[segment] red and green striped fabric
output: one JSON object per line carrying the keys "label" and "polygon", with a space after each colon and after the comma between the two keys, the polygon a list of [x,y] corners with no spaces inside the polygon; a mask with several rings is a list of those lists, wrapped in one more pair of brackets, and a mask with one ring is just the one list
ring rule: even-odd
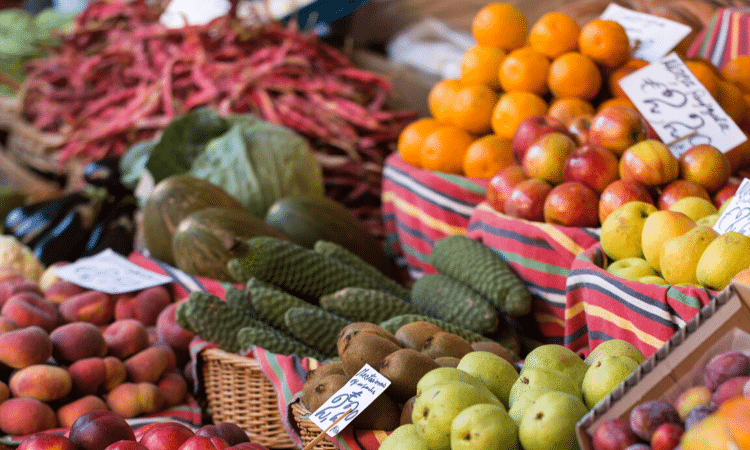
{"label": "red and green striped fabric", "polygon": [[726,8],[718,8],[710,20],[695,38],[687,52],[689,58],[701,57],[710,61],[720,69],[729,61],[740,55],[750,55],[750,7],[728,7]]}
{"label": "red and green striped fabric", "polygon": [[428,263],[427,259],[436,240],[449,235],[466,234],[470,216],[475,206],[484,200],[488,180],[437,172],[418,168],[405,161],[395,152],[386,159],[383,171],[381,206],[386,237],[386,248],[391,256],[402,265],[406,265],[412,278],[416,279],[427,273],[434,273],[435,269]]}

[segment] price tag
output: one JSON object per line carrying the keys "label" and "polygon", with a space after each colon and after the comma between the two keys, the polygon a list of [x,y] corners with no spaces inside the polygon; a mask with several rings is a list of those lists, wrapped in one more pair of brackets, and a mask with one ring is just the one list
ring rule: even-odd
{"label": "price tag", "polygon": [[651,62],[656,61],[667,54],[691,32],[691,27],[684,24],[653,15],[631,10],[611,2],[600,16],[601,19],[612,20],[623,26],[633,49],[633,57]]}
{"label": "price tag", "polygon": [[346,415],[326,432],[330,437],[334,437],[348,424],[380,395],[390,385],[390,381],[366,363],[365,366],[350,379],[345,386],[340,389],[314,412],[310,416],[310,420],[322,430],[326,430],[344,414]]}
{"label": "price tag", "polygon": [[745,141],[747,137],[675,53],[671,53],[665,57],[638,70],[619,80],[619,84],[627,95],[661,139],[677,157],[693,146],[700,144],[710,144],[725,153]]}
{"label": "price tag", "polygon": [[745,177],[727,206],[714,225],[713,228],[717,233],[721,234],[732,231],[750,236],[750,180]]}
{"label": "price tag", "polygon": [[59,277],[86,288],[112,294],[116,294],[135,291],[171,282],[171,278],[145,269],[130,261],[109,248],[96,255],[80,259],[73,263],[56,268],[54,272]]}

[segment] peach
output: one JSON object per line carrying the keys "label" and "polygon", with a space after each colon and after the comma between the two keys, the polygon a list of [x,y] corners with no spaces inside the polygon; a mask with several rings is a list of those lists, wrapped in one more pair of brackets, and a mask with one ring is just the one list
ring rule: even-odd
{"label": "peach", "polygon": [[53,343],[47,331],[37,326],[31,326],[7,332],[0,334],[0,362],[12,368],[18,369],[35,364],[40,364],[45,362],[52,356],[53,348]]}
{"label": "peach", "polygon": [[53,345],[53,356],[56,361],[62,364],[71,363],[83,358],[96,357],[104,357],[107,353],[107,344],[102,332],[96,325],[86,321],[75,321],[63,325],[52,331],[50,335]]}
{"label": "peach", "polygon": [[208,437],[204,436],[194,435],[186,440],[179,448],[179,450],[222,450],[229,447],[228,443],[218,437],[214,436]]}
{"label": "peach", "polygon": [[109,410],[95,410],[82,414],[71,426],[69,432],[69,437],[79,450],[102,450],[113,443],[122,440],[128,440],[135,441],[135,436],[134,431],[124,418]]}
{"label": "peach", "polygon": [[43,296],[43,293],[37,282],[29,278],[22,276],[8,277],[0,283],[0,308],[4,305],[8,298],[15,294],[22,292],[31,292]]}
{"label": "peach", "polygon": [[55,304],[45,299],[41,294],[34,292],[19,292],[9,297],[0,310],[0,314],[9,318],[20,327],[36,325],[50,332],[56,328],[61,322],[59,313]]}
{"label": "peach", "polygon": [[29,397],[19,397],[15,398],[11,398],[0,404],[0,430],[8,434],[17,436],[28,435],[53,428],[57,427],[57,421],[55,413],[51,406],[37,399]]}
{"label": "peach", "polygon": [[150,450],[178,450],[181,445],[191,437],[194,436],[194,432],[188,427],[178,422],[166,422],[153,427],[143,435],[139,442],[145,446]]}
{"label": "peach", "polygon": [[117,319],[106,327],[103,332],[104,338],[107,344],[109,354],[117,357],[123,360],[144,349],[149,346],[149,339],[148,332],[145,325],[136,319]]}
{"label": "peach", "polygon": [[52,283],[62,279],[56,274],[55,270],[59,267],[62,267],[71,263],[66,261],[60,261],[50,264],[44,271],[39,279],[39,286],[44,292]]}
{"label": "peach", "polygon": [[209,424],[201,426],[195,433],[196,435],[207,436],[216,436],[224,440],[231,446],[246,442],[250,442],[250,438],[244,430],[240,426],[233,422],[220,422],[215,424]]}
{"label": "peach", "polygon": [[116,301],[114,316],[116,320],[123,319],[136,319],[148,326],[155,325],[158,315],[165,307],[172,303],[171,294],[165,286],[160,285],[147,288],[137,292],[119,296]]}
{"label": "peach", "polygon": [[39,432],[27,437],[23,440],[17,448],[17,450],[77,450],[74,444],[66,436],[55,433]]}
{"label": "peach", "polygon": [[157,386],[164,400],[164,407],[167,408],[182,404],[187,394],[188,385],[183,376],[178,371],[174,371],[167,373],[158,381]]}
{"label": "peach", "polygon": [[57,409],[56,414],[59,425],[64,428],[70,428],[75,421],[82,415],[91,411],[100,410],[106,410],[107,406],[103,399],[95,395],[85,395],[61,406]]}
{"label": "peach", "polygon": [[81,358],[68,366],[68,372],[71,378],[73,387],[72,392],[79,397],[98,393],[106,378],[106,373],[104,359],[97,357]]}
{"label": "peach", "polygon": [[105,380],[102,386],[104,392],[109,392],[117,386],[125,382],[127,378],[127,373],[124,362],[113,356],[107,356],[103,359],[105,370]]}
{"label": "peach", "polygon": [[0,315],[0,334],[20,328],[13,320],[7,317]]}
{"label": "peach", "polygon": [[98,291],[90,290],[71,297],[62,302],[59,306],[60,312],[65,320],[70,322],[77,321],[83,321],[92,323],[98,325],[102,325],[110,323],[114,317],[115,297],[109,294]]}
{"label": "peach", "polygon": [[11,393],[9,388],[7,384],[1,381],[0,382],[0,404],[9,398],[10,398]]}
{"label": "peach", "polygon": [[155,384],[147,382],[135,383],[127,382],[119,385],[107,394],[106,401],[108,408],[124,418],[131,418],[146,414],[154,413],[163,410],[164,406],[164,400],[158,388]]}
{"label": "peach", "polygon": [[159,348],[163,350],[166,361],[166,367],[163,373],[170,372],[177,369],[177,365],[178,363],[176,355],[172,348],[168,345],[164,343],[160,342],[154,342],[151,346]]}
{"label": "peach", "polygon": [[124,361],[129,380],[136,383],[143,382],[148,382],[155,383],[161,378],[163,374],[170,370],[168,366],[170,363],[169,359],[170,355],[163,347],[155,346],[151,346],[130,357]]}
{"label": "peach", "polygon": [[69,298],[87,291],[89,289],[78,285],[70,281],[62,279],[58,279],[47,286],[43,291],[43,296],[48,300],[56,304],[60,304]]}
{"label": "peach", "polygon": [[159,341],[169,344],[179,356],[180,353],[188,354],[190,343],[196,334],[187,330],[175,322],[175,311],[178,305],[187,300],[183,300],[178,302],[172,303],[163,309],[159,315],[156,322],[156,331]]}
{"label": "peach", "polygon": [[18,397],[31,397],[46,402],[57,400],[66,396],[71,392],[72,386],[72,380],[70,375],[67,370],[61,367],[48,364],[36,364],[15,371],[11,376],[8,385],[13,396]]}
{"label": "peach", "polygon": [[136,441],[123,440],[112,443],[103,450],[149,450],[143,445]]}

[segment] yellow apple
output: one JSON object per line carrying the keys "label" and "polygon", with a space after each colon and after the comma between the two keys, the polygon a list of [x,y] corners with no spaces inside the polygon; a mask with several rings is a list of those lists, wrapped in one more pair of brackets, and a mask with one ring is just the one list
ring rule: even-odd
{"label": "yellow apple", "polygon": [[712,241],[704,251],[699,260],[696,269],[696,276],[699,283],[706,288],[719,291],[724,289],[730,282],[732,278],[742,270],[750,267],[750,237],[738,232],[730,231],[719,236]]}
{"label": "yellow apple", "polygon": [[712,227],[714,226],[720,216],[721,215],[717,213],[715,214],[711,214],[707,216],[705,216],[697,220],[696,221],[696,225],[702,225]]}
{"label": "yellow apple", "polygon": [[690,196],[678,200],[669,207],[668,209],[672,211],[677,211],[683,213],[695,221],[709,215],[716,214],[718,210],[711,201],[700,197]]}
{"label": "yellow apple", "polygon": [[649,187],[664,185],[678,178],[679,174],[679,164],[677,159],[665,144],[655,139],[645,139],[631,146],[620,156],[619,169],[620,178],[636,180]]}
{"label": "yellow apple", "polygon": [[643,227],[641,241],[644,257],[657,272],[661,271],[660,261],[660,257],[663,245],[667,240],[681,235],[696,226],[695,221],[683,213],[669,210],[659,210],[650,215],[646,220]]}
{"label": "yellow apple", "polygon": [[646,284],[662,285],[666,285],[670,284],[663,277],[656,275],[649,275],[637,279],[636,281]]}
{"label": "yellow apple", "polygon": [[697,225],[680,236],[674,237],[666,241],[662,248],[660,259],[662,277],[670,284],[679,284],[683,283],[698,284],[696,269],[701,256],[710,243],[720,235],[712,227]]}
{"label": "yellow apple", "polygon": [[646,276],[654,276],[658,274],[643,257],[630,257],[617,260],[608,265],[607,270],[610,273],[621,278],[634,281]]}
{"label": "yellow apple", "polygon": [[605,254],[612,260],[617,260],[630,257],[643,257],[641,239],[643,227],[646,220],[650,215],[658,211],[654,204],[638,201],[631,201],[622,205],[610,213],[603,222],[600,231],[600,243]]}

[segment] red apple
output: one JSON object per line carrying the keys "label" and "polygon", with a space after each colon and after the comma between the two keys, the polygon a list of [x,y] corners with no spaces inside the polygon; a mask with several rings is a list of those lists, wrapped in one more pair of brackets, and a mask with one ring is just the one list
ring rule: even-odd
{"label": "red apple", "polygon": [[39,432],[25,438],[16,449],[19,450],[76,450],[76,447],[70,439],[60,434],[45,432]]}
{"label": "red apple", "polygon": [[696,196],[711,201],[711,199],[705,188],[694,182],[683,179],[678,179],[671,182],[662,189],[657,200],[656,205],[658,209],[663,210],[669,209],[676,201],[682,198],[690,196]]}
{"label": "red apple", "polygon": [[651,450],[672,450],[676,448],[680,442],[680,438],[684,431],[683,424],[669,423],[664,423],[657,427],[650,440]]}
{"label": "red apple", "polygon": [[732,197],[734,196],[739,187],[740,182],[737,179],[731,178],[728,182],[714,194],[712,200],[717,209],[721,208],[724,203]]}
{"label": "red apple", "polygon": [[148,430],[138,441],[150,450],[178,450],[182,444],[195,434],[189,427],[178,422],[164,422]]}
{"label": "red apple", "polygon": [[578,145],[581,146],[589,143],[588,136],[594,114],[585,114],[575,117],[568,125],[568,130]]}
{"label": "red apple", "polygon": [[126,440],[122,440],[113,443],[104,449],[107,450],[148,450],[144,445],[136,441]]}
{"label": "red apple", "polygon": [[613,211],[624,204],[633,201],[639,201],[655,205],[654,201],[650,192],[643,184],[633,180],[624,180],[620,179],[609,184],[602,192],[599,199],[598,208],[598,212],[600,223],[603,223],[606,217]]}
{"label": "red apple", "polygon": [[231,446],[244,442],[249,442],[250,440],[246,432],[238,425],[232,422],[220,422],[216,424],[209,424],[201,426],[195,433],[197,435],[210,437],[215,436],[221,438]]}
{"label": "red apple", "polygon": [[244,442],[228,447],[228,449],[235,450],[270,450],[266,447],[261,444],[252,442]]}
{"label": "red apple", "polygon": [[636,434],[632,431],[628,420],[623,418],[612,418],[601,423],[595,430],[592,436],[592,445],[594,450],[623,450],[629,446],[639,442],[640,440]]}
{"label": "red apple", "polygon": [[596,145],[586,144],[573,150],[565,162],[563,172],[563,182],[575,181],[580,182],[591,188],[599,195],[607,185],[619,178],[618,159],[616,155],[606,148]]}
{"label": "red apple", "polygon": [[545,200],[543,208],[545,222],[572,227],[595,227],[599,226],[598,207],[599,195],[592,189],[581,182],[565,182],[551,189]]}
{"label": "red apple", "polygon": [[518,164],[513,164],[497,172],[489,181],[486,191],[486,200],[497,212],[503,212],[505,200],[513,187],[520,182],[528,178],[523,170],[522,166]]}
{"label": "red apple", "polygon": [[678,178],[679,174],[679,164],[677,159],[665,144],[655,140],[642,140],[626,149],[619,159],[619,170],[620,178],[636,180],[648,187],[664,185]]}
{"label": "red apple", "polygon": [[730,162],[724,153],[714,146],[707,144],[700,144],[692,147],[685,151],[678,159],[680,166],[680,174],[681,178],[694,182],[704,187],[709,194],[715,193],[726,184],[731,174]]}
{"label": "red apple", "polygon": [[555,132],[568,133],[567,127],[561,122],[553,117],[544,115],[545,116],[534,116],[524,119],[519,123],[513,136],[511,146],[513,154],[517,162],[522,163],[524,154],[530,145],[543,135],[550,132]]}
{"label": "red apple", "polygon": [[540,222],[544,221],[544,203],[547,195],[552,188],[552,185],[542,179],[534,178],[530,178],[520,182],[514,186],[506,199],[503,212],[507,215],[531,221],[536,221]]}
{"label": "red apple", "polygon": [[179,448],[179,450],[222,450],[230,446],[226,441],[216,436],[204,436],[194,435],[186,440]]}
{"label": "red apple", "polygon": [[647,139],[648,125],[644,118],[636,109],[621,105],[611,105],[603,108],[593,116],[588,135],[588,143],[599,145],[609,149],[617,155],[621,155],[634,144]]}
{"label": "red apple", "polygon": [[568,134],[559,132],[551,132],[545,134],[535,141],[527,149],[525,153],[521,164],[526,175],[530,177],[543,179],[553,185],[560,184],[563,180],[563,172],[565,163],[570,154],[576,147],[576,143]]}
{"label": "red apple", "polygon": [[132,429],[125,419],[113,412],[108,410],[95,410],[82,414],[71,426],[69,432],[69,438],[76,446],[80,450],[102,450],[113,443],[122,440],[135,440],[135,435]]}

